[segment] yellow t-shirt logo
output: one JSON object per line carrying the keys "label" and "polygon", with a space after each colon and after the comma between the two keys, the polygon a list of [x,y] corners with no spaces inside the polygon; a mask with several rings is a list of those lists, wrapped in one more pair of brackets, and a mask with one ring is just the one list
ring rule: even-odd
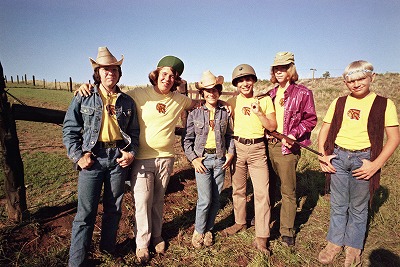
{"label": "yellow t-shirt logo", "polygon": [[161,103],[157,103],[156,108],[159,113],[161,113],[165,114],[166,110],[166,105]]}

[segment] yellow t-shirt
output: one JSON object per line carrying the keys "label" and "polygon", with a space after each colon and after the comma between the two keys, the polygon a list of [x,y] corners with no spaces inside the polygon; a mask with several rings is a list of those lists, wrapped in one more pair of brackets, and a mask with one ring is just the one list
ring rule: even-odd
{"label": "yellow t-shirt", "polygon": [[[375,100],[376,94],[372,92],[368,95],[360,100],[349,95],[347,98],[344,109],[343,120],[341,127],[336,138],[335,143],[339,146],[347,149],[356,150],[367,148],[371,146],[368,134],[367,127],[369,114],[374,100]],[[397,115],[396,108],[392,100],[388,99],[385,115],[385,121],[384,123],[385,127],[399,125]],[[338,98],[336,98],[331,104],[327,112],[323,121],[327,123],[331,123]]]}
{"label": "yellow t-shirt", "polygon": [[190,107],[192,100],[186,96],[176,92],[171,92],[167,95],[159,94],[152,88],[136,88],[127,92],[134,100],[137,106],[140,129],[139,144],[139,150],[136,158],[141,159],[146,159],[164,157],[174,157],[175,128],[182,111]]}
{"label": "yellow t-shirt", "polygon": [[[259,138],[264,136],[264,128],[262,124],[257,115],[254,114],[251,110],[251,104],[257,101],[256,99],[252,98],[245,98],[240,94],[231,98],[227,101],[232,107],[234,111],[234,135],[244,138],[250,139]],[[271,98],[268,96],[259,100],[259,104],[264,114],[269,114],[275,112]]]}
{"label": "yellow t-shirt", "polygon": [[215,109],[208,109],[209,111],[209,117],[210,123],[209,130],[205,146],[205,148],[216,148],[216,144],[215,133],[214,129],[211,125],[213,124],[215,115]]}
{"label": "yellow t-shirt", "polygon": [[118,94],[107,95],[103,91],[99,89],[99,91],[103,104],[103,110],[102,121],[98,140],[103,142],[107,142],[119,140],[123,140],[123,138],[119,128],[115,113],[115,105]]}
{"label": "yellow t-shirt", "polygon": [[278,88],[274,102],[275,110],[276,114],[277,126],[277,131],[281,133],[283,133],[284,115],[284,93],[286,89],[283,88],[279,86],[279,88]]}

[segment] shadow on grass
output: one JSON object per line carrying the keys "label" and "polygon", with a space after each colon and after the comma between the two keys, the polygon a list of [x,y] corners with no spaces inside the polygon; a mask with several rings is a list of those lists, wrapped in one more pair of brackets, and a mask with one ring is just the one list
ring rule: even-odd
{"label": "shadow on grass", "polygon": [[195,173],[193,168],[185,168],[179,170],[172,175],[168,184],[166,191],[166,195],[178,192],[184,190],[184,186],[183,182],[187,180],[194,180],[195,178]]}
{"label": "shadow on grass", "polygon": [[389,250],[380,248],[372,251],[369,257],[370,265],[368,266],[373,267],[396,267],[400,266],[400,257]]}

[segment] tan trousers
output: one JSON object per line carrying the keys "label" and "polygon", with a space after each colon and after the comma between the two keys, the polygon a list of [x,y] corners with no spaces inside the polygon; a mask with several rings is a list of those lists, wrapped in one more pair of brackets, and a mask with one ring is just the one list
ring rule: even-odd
{"label": "tan trousers", "polygon": [[163,219],[164,201],[164,196],[173,168],[174,158],[155,158],[151,159],[143,159],[145,160],[135,159],[133,165],[131,183],[135,204],[135,215],[136,225],[135,229],[136,245],[139,249],[148,247],[151,238],[161,237]]}
{"label": "tan trousers", "polygon": [[246,145],[235,141],[237,156],[234,162],[232,178],[233,198],[234,211],[235,219],[235,223],[240,224],[246,224],[246,185],[248,173],[250,175],[253,186],[254,195],[255,217],[255,231],[256,237],[266,238],[270,237],[270,227],[269,227],[271,212],[269,194],[269,178],[266,153],[266,148],[264,142],[250,145]]}

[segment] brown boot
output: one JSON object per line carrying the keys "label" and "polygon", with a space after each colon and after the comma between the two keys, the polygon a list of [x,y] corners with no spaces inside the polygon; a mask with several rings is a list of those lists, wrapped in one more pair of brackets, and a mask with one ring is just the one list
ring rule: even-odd
{"label": "brown boot", "polygon": [[198,233],[195,229],[192,237],[192,244],[194,248],[198,249],[202,247],[204,240],[204,234],[202,234]]}
{"label": "brown boot", "polygon": [[319,253],[318,257],[318,261],[323,264],[328,264],[332,263],[335,257],[341,252],[342,248],[342,247],[332,243],[328,241],[328,243],[326,247]]}
{"label": "brown boot", "polygon": [[361,249],[353,248],[354,247],[345,246],[345,254],[346,256],[344,266],[346,267],[350,267],[361,266]]}
{"label": "brown boot", "polygon": [[253,246],[260,251],[268,256],[272,255],[271,254],[271,252],[267,246],[267,238],[256,237],[253,243]]}
{"label": "brown boot", "polygon": [[247,229],[247,225],[245,224],[237,224],[235,223],[234,225],[223,230],[223,234],[226,236],[234,235],[235,234],[239,232],[243,231]]}

